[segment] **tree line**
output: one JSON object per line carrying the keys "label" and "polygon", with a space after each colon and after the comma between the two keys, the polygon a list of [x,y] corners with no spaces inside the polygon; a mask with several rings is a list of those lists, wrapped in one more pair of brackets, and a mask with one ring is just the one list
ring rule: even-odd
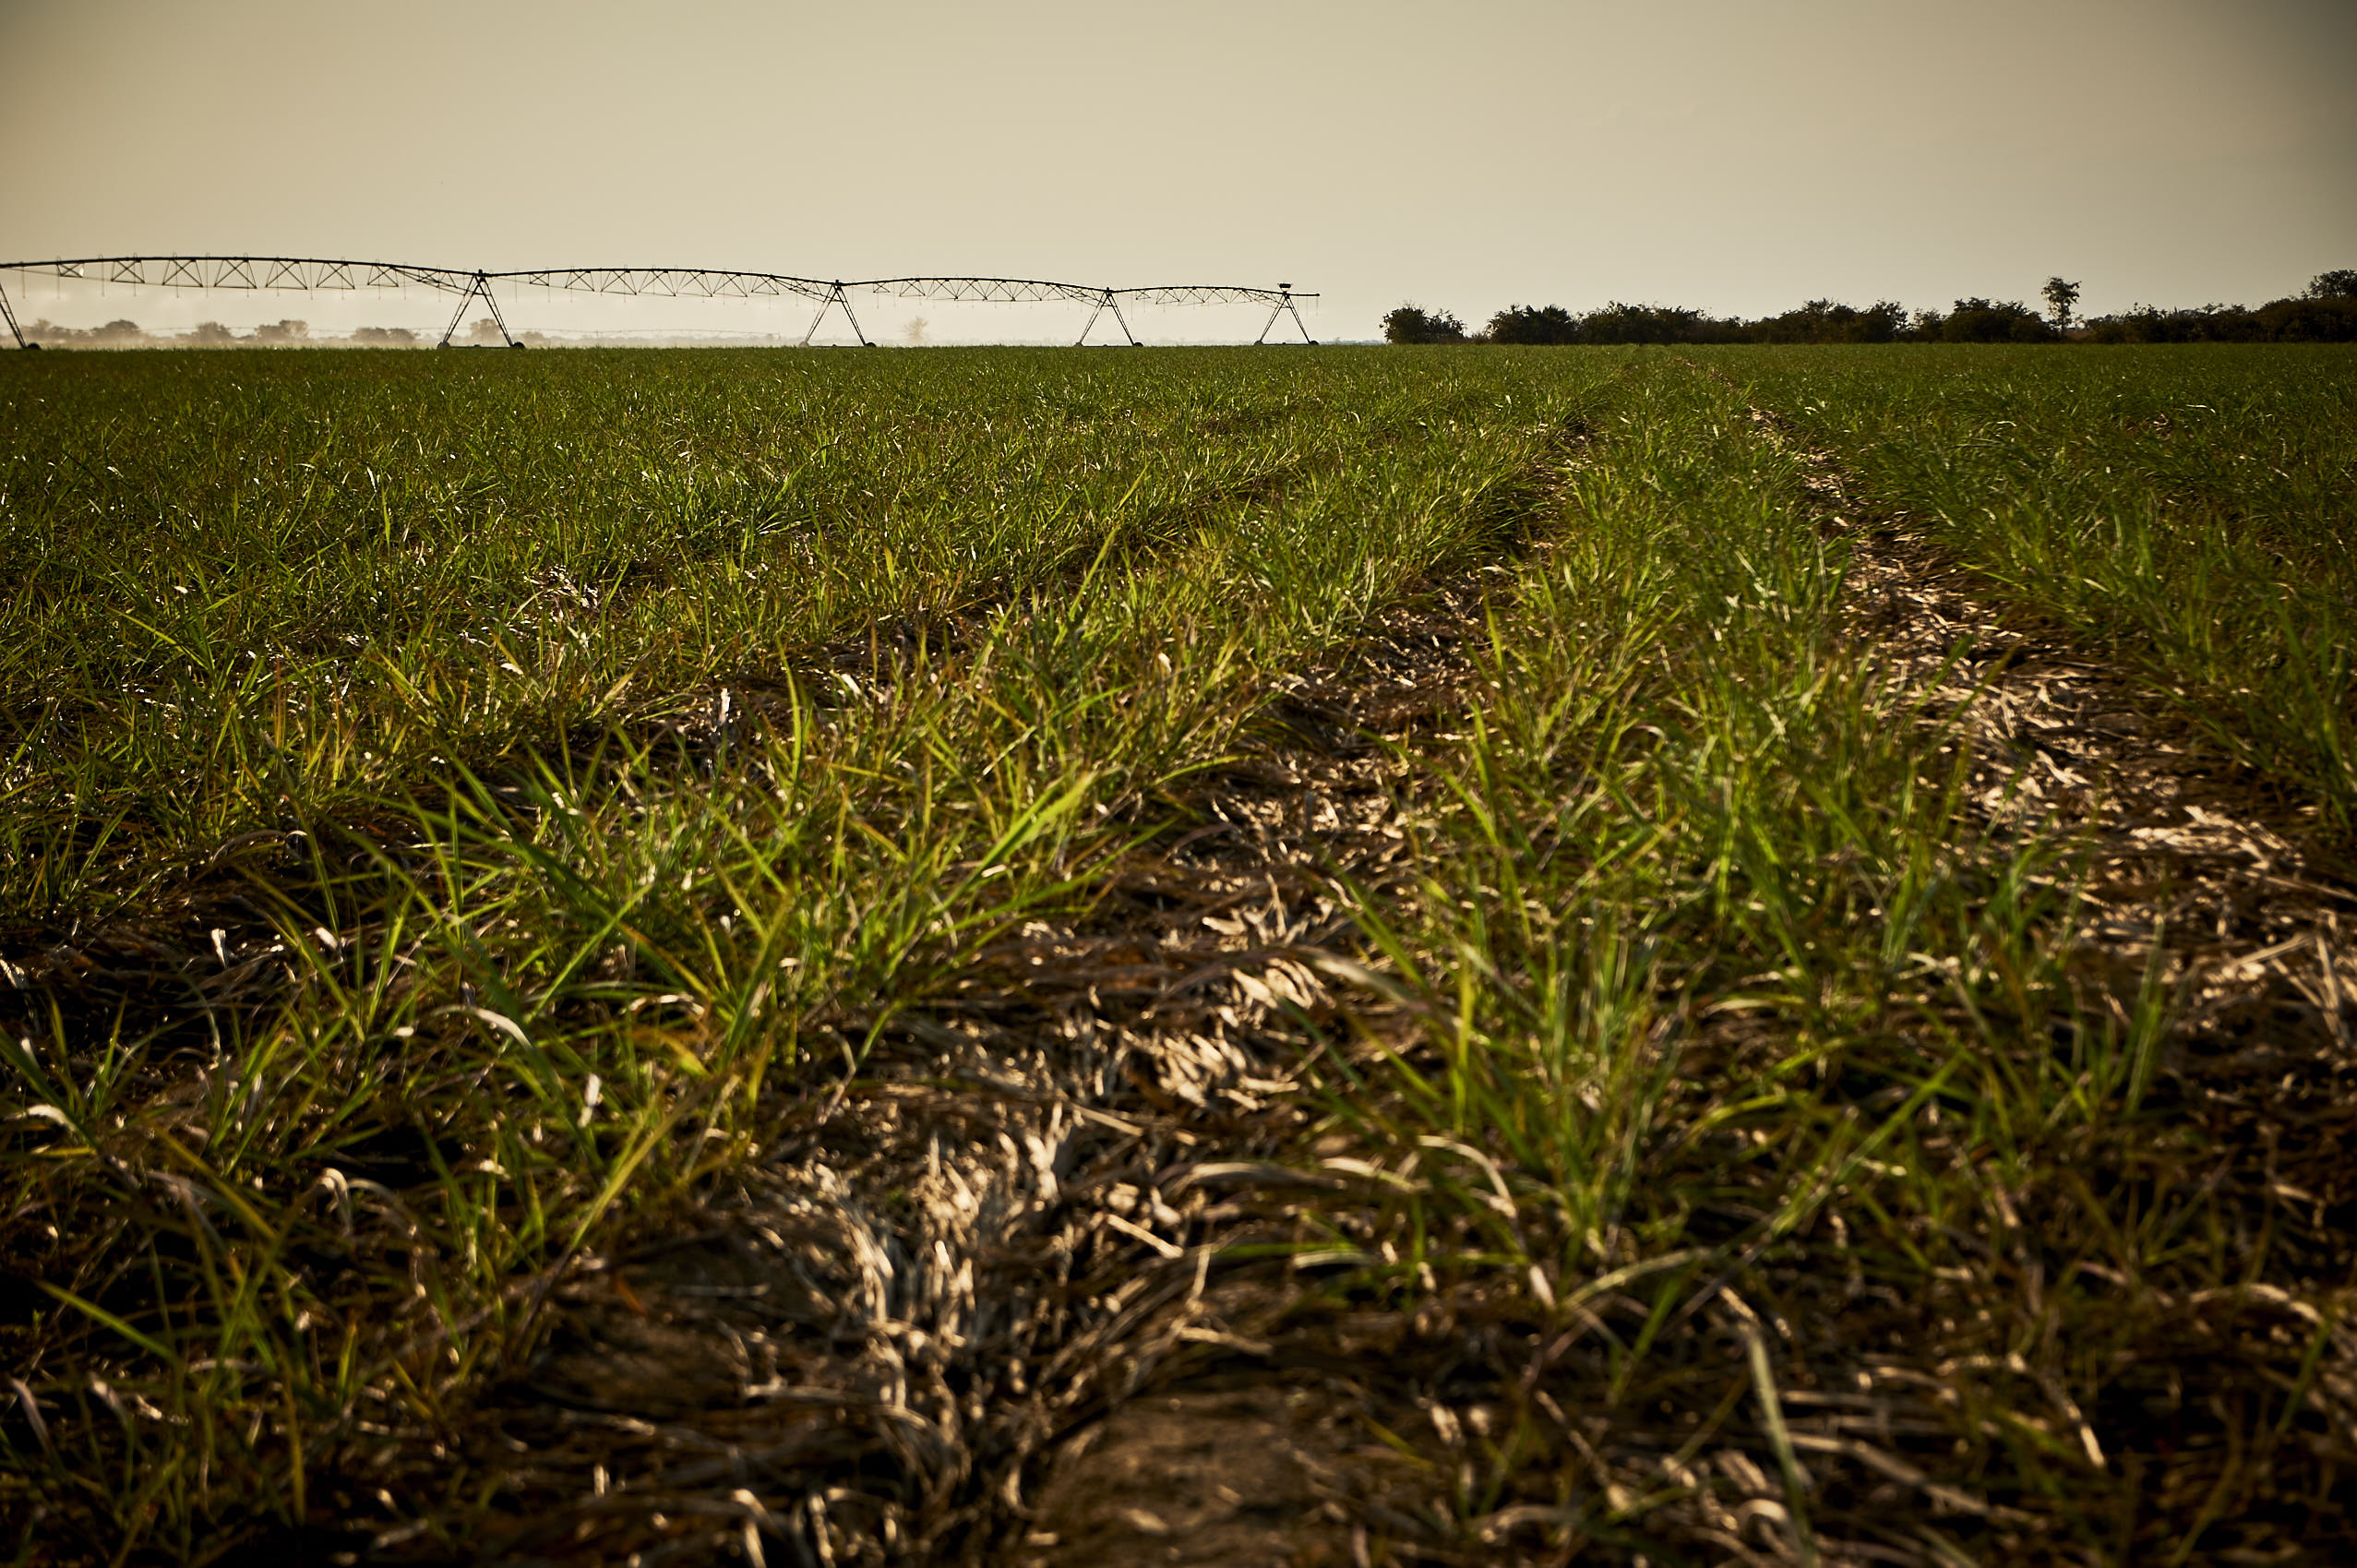
{"label": "tree line", "polygon": [[1823,298],[1761,318],[1718,317],[1694,309],[1613,303],[1580,315],[1556,305],[1506,307],[1473,332],[1454,314],[1404,303],[1383,317],[1384,340],[1393,343],[1607,344],[2012,342],[2357,341],[2357,268],[2321,272],[2303,293],[2255,307],[2221,305],[2171,310],[2147,305],[2078,323],[2072,318],[2080,286],[2056,276],[2042,291],[2050,311],[2043,315],[2019,301],[1960,298],[1950,311],[1908,310],[1890,300],[1860,308]]}
{"label": "tree line", "polygon": [[[307,321],[292,318],[257,325],[249,335],[241,335],[219,321],[205,321],[183,333],[151,332],[131,319],[120,318],[89,329],[63,327],[41,317],[26,327],[26,337],[42,346],[135,347],[155,345],[194,347],[335,345],[340,342],[380,346],[413,346],[420,341],[419,334],[408,328],[357,327],[344,341],[330,337],[314,338]],[[487,318],[477,324],[478,331],[492,325]]]}

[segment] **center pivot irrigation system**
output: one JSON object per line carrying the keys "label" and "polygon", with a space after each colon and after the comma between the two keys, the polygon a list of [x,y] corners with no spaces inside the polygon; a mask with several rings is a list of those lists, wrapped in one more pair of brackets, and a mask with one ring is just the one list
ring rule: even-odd
{"label": "center pivot irrigation system", "polygon": [[[803,297],[820,306],[801,341],[807,346],[831,311],[838,306],[862,346],[870,346],[852,308],[853,293],[911,299],[1011,303],[1069,302],[1092,307],[1078,341],[1083,345],[1100,317],[1109,310],[1130,346],[1141,346],[1121,312],[1123,302],[1160,305],[1262,305],[1271,312],[1254,343],[1263,343],[1284,317],[1291,316],[1306,342],[1313,343],[1297,303],[1318,298],[1282,282],[1273,289],[1236,285],[1178,284],[1114,288],[1033,280],[968,277],[908,277],[852,281],[826,281],[754,271],[652,268],[582,268],[492,272],[371,261],[246,256],[138,256],[0,262],[0,272],[142,288],[306,292],[389,290],[416,285],[459,296],[453,316],[437,346],[449,347],[472,302],[479,299],[507,346],[520,349],[492,292],[497,282],[569,293],[687,298]],[[38,348],[27,340],[0,288],[0,315],[18,348]]]}

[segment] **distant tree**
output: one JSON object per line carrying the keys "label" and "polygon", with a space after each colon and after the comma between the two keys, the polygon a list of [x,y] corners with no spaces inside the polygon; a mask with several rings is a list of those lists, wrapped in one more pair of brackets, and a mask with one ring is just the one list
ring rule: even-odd
{"label": "distant tree", "polygon": [[1386,341],[1394,344],[1448,343],[1466,341],[1466,335],[1462,321],[1446,311],[1427,311],[1414,305],[1404,304],[1389,312],[1383,318],[1382,324]]}
{"label": "distant tree", "polygon": [[275,345],[285,345],[306,341],[309,335],[307,321],[289,318],[257,327],[254,335],[256,342]]}
{"label": "distant tree", "polygon": [[1609,303],[1584,318],[1585,337],[1590,342],[1622,344],[1663,344],[1740,340],[1737,323],[1716,320],[1693,308]]}
{"label": "distant tree", "polygon": [[1943,319],[1938,331],[1941,341],[1954,342],[2049,341],[2055,334],[2041,318],[2020,302],[1992,302],[1983,297],[1956,300],[1955,309]]}
{"label": "distant tree", "polygon": [[1864,310],[1822,298],[1809,301],[1797,309],[1743,325],[1746,339],[1758,341],[1808,343],[1854,343],[1892,341],[1907,326],[1907,313],[1895,302],[1882,301]]}
{"label": "distant tree", "polygon": [[2051,277],[2042,289],[2043,297],[2052,308],[2055,329],[2066,332],[2071,326],[2073,310],[2080,295],[2081,288],[2078,282],[2066,281],[2058,275]]}
{"label": "distant tree", "polygon": [[2090,340],[2096,343],[2113,344],[2154,341],[2149,334],[2151,322],[2162,314],[2149,305],[2138,305],[2127,312],[2090,319],[2087,324]]}
{"label": "distant tree", "polygon": [[1583,340],[1582,323],[1567,310],[1558,305],[1537,307],[1513,305],[1494,315],[1482,334],[1485,341],[1501,344],[1555,345],[1576,343]]}
{"label": "distant tree", "polygon": [[1908,313],[1898,302],[1884,300],[1877,302],[1860,315],[1865,335],[1860,341],[1881,342],[1895,341],[1905,329],[1908,317]]}
{"label": "distant tree", "polygon": [[490,343],[506,341],[506,338],[497,322],[490,317],[476,319],[471,326],[468,332],[468,341],[474,343]]}
{"label": "distant tree", "polygon": [[2357,286],[2343,293],[2312,293],[2306,297],[2274,301],[2251,313],[2267,339],[2279,341],[2315,342],[2357,341]]}
{"label": "distant tree", "polygon": [[2341,269],[2322,272],[2314,279],[2305,292],[2310,299],[2357,299],[2357,269]]}
{"label": "distant tree", "polygon": [[412,329],[364,326],[354,329],[352,336],[355,342],[387,346],[413,344],[417,340],[417,335]]}
{"label": "distant tree", "polygon": [[187,341],[201,346],[219,346],[235,342],[235,335],[223,324],[217,321],[206,321],[198,324],[187,336]]}
{"label": "distant tree", "polygon": [[2140,305],[2123,314],[2089,322],[2090,335],[2098,342],[2172,343],[2263,341],[2267,331],[2255,314],[2239,305],[2213,304],[2205,306],[2167,310]]}

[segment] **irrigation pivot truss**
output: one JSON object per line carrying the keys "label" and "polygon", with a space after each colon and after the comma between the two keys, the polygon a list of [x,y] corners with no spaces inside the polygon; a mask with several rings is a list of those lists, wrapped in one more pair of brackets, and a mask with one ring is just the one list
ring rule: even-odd
{"label": "irrigation pivot truss", "polygon": [[[1318,298],[1283,282],[1273,289],[1238,285],[1174,284],[1118,288],[1036,280],[974,277],[906,277],[848,281],[735,269],[654,268],[573,268],[503,271],[470,270],[403,263],[305,257],[208,255],[114,257],[0,262],[0,272],[140,288],[252,291],[358,292],[418,286],[458,296],[452,317],[437,346],[448,347],[473,302],[480,301],[508,347],[523,346],[510,330],[492,289],[496,283],[568,293],[686,298],[772,298],[792,295],[815,302],[819,308],[801,341],[807,345],[832,311],[839,307],[860,343],[870,346],[851,306],[853,293],[906,299],[1087,305],[1092,310],[1077,341],[1084,344],[1100,317],[1109,310],[1130,346],[1140,346],[1122,312],[1123,302],[1158,305],[1260,305],[1271,309],[1255,343],[1264,343],[1284,317],[1291,316],[1305,342],[1315,343],[1298,312],[1298,302]],[[39,347],[28,341],[0,287],[0,317],[19,348]]]}

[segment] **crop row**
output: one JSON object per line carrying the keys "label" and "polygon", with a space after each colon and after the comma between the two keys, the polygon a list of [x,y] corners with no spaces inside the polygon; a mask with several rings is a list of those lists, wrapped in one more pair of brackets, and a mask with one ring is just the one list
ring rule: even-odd
{"label": "crop row", "polygon": [[[1478,584],[1487,601],[1463,714],[1398,757],[1411,883],[1381,895],[1336,881],[1354,990],[1327,1019],[1305,1142],[1382,1179],[1298,1216],[1294,1246],[1357,1260],[1304,1297],[1315,1311],[1425,1310],[1532,1353],[1486,1384],[1430,1472],[1435,1531],[1515,1516],[1624,1550],[1813,1552],[1850,1538],[1894,1561],[2189,1556],[2231,1507],[2281,1523],[2250,1550],[2350,1539],[2330,1477],[2350,1460],[2348,1303],[2327,1208],[2245,1179],[2163,1068],[2167,987],[2091,955],[2078,829],[1980,801],[1969,728],[1893,675],[1846,592],[1858,558],[1810,495],[1810,441],[1850,466],[1860,502],[1920,530],[2016,614],[2108,657],[2333,834],[2348,813],[2349,361],[2215,353],[2092,362],[1912,349],[1852,359],[1835,352],[1169,354],[749,355],[135,359],[10,365],[0,518],[11,545],[5,916],[12,925],[5,1246],[25,1287],[0,1341],[46,1425],[1,1425],[0,1500],[78,1552],[189,1555],[347,1506],[349,1479],[389,1445],[436,1453],[530,1347],[551,1271],[663,1235],[700,1195],[762,1160],[783,1106],[859,1064],[880,1028],[939,1009],[985,947],[1030,923],[1086,917],[1126,857],[1194,832],[1190,784],[1282,732],[1286,684],[1437,583]],[[400,1508],[449,1544],[497,1490],[453,1459]]]}

